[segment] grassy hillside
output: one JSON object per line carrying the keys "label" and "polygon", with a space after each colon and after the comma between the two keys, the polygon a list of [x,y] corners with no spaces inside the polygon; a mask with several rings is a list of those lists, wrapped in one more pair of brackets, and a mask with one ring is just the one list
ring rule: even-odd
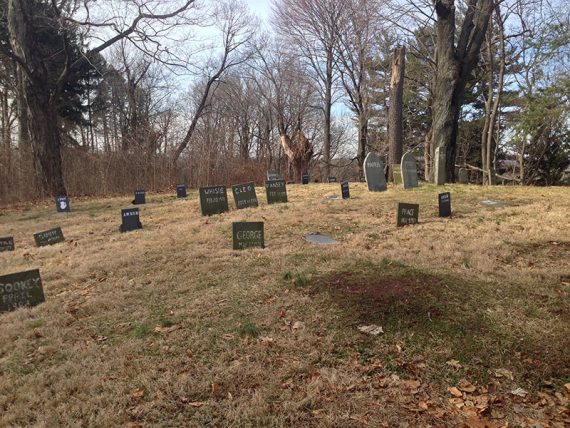
{"label": "grassy hillside", "polygon": [[[365,184],[351,184],[352,200],[329,200],[328,196],[341,193],[339,184],[288,185],[289,204],[267,205],[263,188],[257,189],[261,207],[202,218],[196,190],[184,201],[165,194],[150,194],[140,212],[144,230],[119,234],[120,209],[130,206],[130,198],[72,201],[72,214],[56,214],[54,204],[4,212],[0,217],[0,236],[14,235],[17,251],[0,253],[0,275],[39,267],[47,301],[37,307],[0,315],[0,426],[320,426],[473,426],[531,426],[536,420],[546,426],[570,424],[570,189],[562,188],[444,186],[452,195],[453,219],[437,217],[437,195],[441,188],[428,186],[406,191],[394,187],[383,193],[368,193]],[[231,233],[232,221],[265,221],[266,249],[232,251]],[[396,229],[396,202],[420,203],[420,224]],[[60,225],[67,242],[49,247],[35,248],[32,234]],[[301,238],[312,231],[330,235],[339,241],[338,245],[314,246]],[[380,325],[384,332],[376,336],[359,331],[358,326]],[[488,208],[479,203],[485,198],[505,202],[503,208]]]}

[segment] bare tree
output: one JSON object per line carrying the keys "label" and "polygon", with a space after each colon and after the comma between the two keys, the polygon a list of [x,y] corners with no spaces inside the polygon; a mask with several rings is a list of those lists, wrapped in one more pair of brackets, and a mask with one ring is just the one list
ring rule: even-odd
{"label": "bare tree", "polygon": [[388,178],[393,181],[393,165],[399,163],[403,154],[403,125],[402,121],[403,111],[403,97],[404,85],[405,63],[405,46],[399,46],[394,49],[392,59],[389,108],[388,127],[389,156],[388,169]]}

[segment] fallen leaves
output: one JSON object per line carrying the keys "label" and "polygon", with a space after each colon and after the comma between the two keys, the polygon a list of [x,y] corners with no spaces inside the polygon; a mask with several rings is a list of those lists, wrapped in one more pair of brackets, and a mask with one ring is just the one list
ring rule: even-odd
{"label": "fallen leaves", "polygon": [[167,327],[157,326],[154,328],[154,332],[160,334],[169,334],[181,328],[179,325],[174,325]]}
{"label": "fallen leaves", "polygon": [[449,393],[455,397],[463,397],[463,393],[456,387],[448,387],[447,389]]}
{"label": "fallen leaves", "polygon": [[459,361],[453,359],[448,361],[447,360],[446,365],[447,365],[457,370],[462,368],[463,367],[459,362]]}
{"label": "fallen leaves", "polygon": [[358,330],[364,333],[376,336],[380,334],[383,334],[384,332],[382,327],[374,324],[370,324],[372,325],[363,325],[358,327]]}
{"label": "fallen leaves", "polygon": [[132,390],[131,390],[129,394],[132,399],[136,399],[136,400],[140,399],[144,396],[145,392],[145,388],[141,387],[140,388],[136,388]]}
{"label": "fallen leaves", "polygon": [[510,392],[512,395],[524,398],[528,395],[528,391],[525,390],[519,387],[515,389],[510,391]]}

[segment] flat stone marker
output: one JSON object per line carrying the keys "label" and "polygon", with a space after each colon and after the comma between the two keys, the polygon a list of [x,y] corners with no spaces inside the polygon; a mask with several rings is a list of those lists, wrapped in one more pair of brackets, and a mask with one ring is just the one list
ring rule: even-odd
{"label": "flat stone marker", "polygon": [[394,164],[392,165],[393,177],[393,181],[395,185],[401,185],[402,183],[402,172],[401,165],[399,164]]}
{"label": "flat stone marker", "polygon": [[58,213],[66,212],[70,212],[70,208],[69,199],[67,196],[59,196],[57,197],[56,198],[56,208]]}
{"label": "flat stone marker", "polygon": [[61,228],[57,227],[58,228],[51,229],[47,231],[41,232],[34,234],[35,243],[38,247],[56,244],[59,243],[64,242],[64,237]]}
{"label": "flat stone marker", "polygon": [[264,222],[232,222],[233,249],[237,250],[249,248],[265,248],[264,243]]}
{"label": "flat stone marker", "polygon": [[15,249],[14,241],[13,237],[4,237],[0,238],[0,252],[7,251],[14,251]]}
{"label": "flat stone marker", "polygon": [[0,276],[0,312],[12,311],[22,307],[31,306],[35,306],[45,301],[44,293],[40,276],[39,269]]}
{"label": "flat stone marker", "polygon": [[329,183],[337,183],[337,177],[329,177],[328,180]]}
{"label": "flat stone marker", "polygon": [[442,217],[451,217],[451,201],[450,192],[444,192],[446,193],[441,193],[438,195],[439,209],[439,216]]}
{"label": "flat stone marker", "polygon": [[328,236],[319,234],[309,234],[304,236],[304,239],[309,242],[314,244],[321,245],[327,245],[336,244],[339,242]]}
{"label": "flat stone marker", "polygon": [[270,181],[275,181],[280,179],[278,172],[273,170],[269,170],[267,173],[267,180]]}
{"label": "flat stone marker", "polygon": [[218,214],[229,211],[227,195],[227,191],[225,186],[210,186],[208,187],[202,187],[199,189],[201,210],[203,216],[208,216]]}
{"label": "flat stone marker", "polygon": [[268,204],[280,203],[284,203],[288,202],[286,189],[286,185],[285,180],[275,180],[273,181],[268,181],[265,183],[267,199]]}
{"label": "flat stone marker", "polygon": [[500,201],[490,200],[483,200],[479,202],[481,204],[488,207],[496,208],[500,208],[505,206],[505,203]]}
{"label": "flat stone marker", "polygon": [[342,198],[345,199],[349,199],[350,197],[349,182],[345,180],[341,182],[341,190]]}
{"label": "flat stone marker", "polygon": [[130,208],[126,209],[121,209],[121,217],[122,223],[119,229],[122,233],[139,229],[142,229],[142,225],[140,221],[140,217],[139,208]]}
{"label": "flat stone marker", "polygon": [[398,203],[397,212],[397,227],[408,225],[416,224],[418,223],[419,209],[419,205],[417,204]]}
{"label": "flat stone marker", "polygon": [[187,196],[187,186],[184,184],[178,184],[176,187],[177,198],[186,198]]}
{"label": "flat stone marker", "polygon": [[147,203],[146,202],[146,197],[145,190],[141,189],[134,191],[134,199],[132,203],[136,205],[143,204]]}
{"label": "flat stone marker", "polygon": [[366,157],[364,163],[364,168],[365,176],[369,191],[383,191],[387,190],[387,186],[385,177],[384,172],[384,166],[382,161],[376,153],[370,152]]}
{"label": "flat stone marker", "polygon": [[256,195],[255,186],[254,182],[244,183],[245,184],[232,185],[232,191],[234,199],[236,204],[236,208],[239,209],[253,207],[258,207],[258,200]]}
{"label": "flat stone marker", "polygon": [[303,172],[302,175],[302,184],[305,185],[309,184],[309,176],[308,172]]}
{"label": "flat stone marker", "polygon": [[458,172],[458,180],[460,184],[468,184],[469,182],[469,172],[468,170],[464,168],[460,168]]}
{"label": "flat stone marker", "polygon": [[416,161],[414,157],[411,152],[406,152],[403,156],[401,161],[402,171],[402,181],[405,189],[414,188],[419,186],[418,179]]}

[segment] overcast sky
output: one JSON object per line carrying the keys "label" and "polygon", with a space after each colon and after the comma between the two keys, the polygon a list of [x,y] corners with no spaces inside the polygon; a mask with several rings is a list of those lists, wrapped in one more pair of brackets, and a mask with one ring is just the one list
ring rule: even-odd
{"label": "overcast sky", "polygon": [[267,20],[271,12],[271,0],[244,0],[252,12],[253,12],[263,20]]}

